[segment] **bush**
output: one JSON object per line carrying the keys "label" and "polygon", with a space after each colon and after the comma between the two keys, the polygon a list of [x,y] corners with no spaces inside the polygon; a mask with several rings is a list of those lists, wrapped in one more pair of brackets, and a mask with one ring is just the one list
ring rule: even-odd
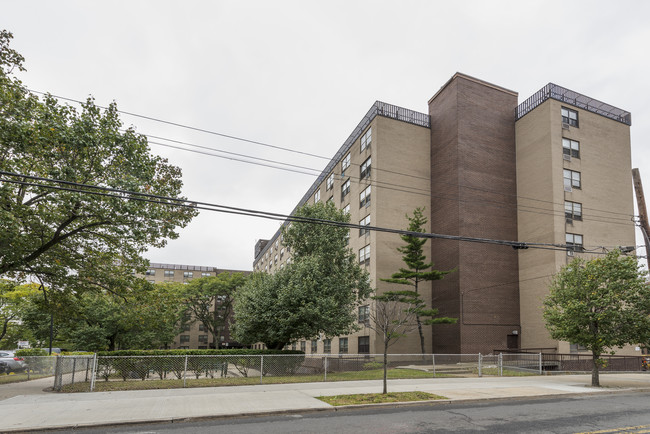
{"label": "bush", "polygon": [[48,352],[46,350],[39,348],[36,348],[32,349],[22,349],[15,352],[16,356],[24,357],[29,356],[48,356]]}

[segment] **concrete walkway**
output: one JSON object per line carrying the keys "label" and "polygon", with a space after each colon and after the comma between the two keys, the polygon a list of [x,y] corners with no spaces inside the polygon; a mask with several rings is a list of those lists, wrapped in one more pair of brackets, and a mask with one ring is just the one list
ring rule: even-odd
{"label": "concrete walkway", "polygon": [[[381,391],[381,381],[362,381],[200,388],[136,391],[81,393],[42,393],[42,379],[38,385],[19,383],[13,385],[25,392],[0,400],[0,431],[5,432],[60,428],[182,420],[200,418],[310,411],[333,411],[334,407],[314,398],[318,396],[360,393],[376,393]],[[513,377],[454,378],[389,380],[389,391],[423,391],[445,396],[444,402],[506,398],[552,396],[575,394],[597,394],[615,391],[650,390],[650,374],[632,373],[628,374],[601,374],[602,388],[590,388],[590,375]]]}

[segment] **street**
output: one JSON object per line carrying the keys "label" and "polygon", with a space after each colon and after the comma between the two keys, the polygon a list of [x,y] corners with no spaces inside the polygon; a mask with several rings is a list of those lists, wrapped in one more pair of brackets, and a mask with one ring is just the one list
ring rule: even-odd
{"label": "street", "polygon": [[135,426],[74,430],[86,433],[218,433],[222,432],[231,434],[246,433],[322,433],[326,432],[347,433],[371,432],[376,434],[389,433],[470,432],[499,433],[578,433],[608,430],[605,432],[650,433],[650,393],[626,393],[621,394],[593,395],[551,399],[513,399],[475,403],[402,406],[328,412],[320,412],[267,417],[248,417],[219,419],[184,423],[139,425]]}

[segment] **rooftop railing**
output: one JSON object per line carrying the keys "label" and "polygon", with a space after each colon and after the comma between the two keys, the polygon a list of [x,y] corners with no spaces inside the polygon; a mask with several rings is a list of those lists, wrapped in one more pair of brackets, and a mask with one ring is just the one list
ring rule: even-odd
{"label": "rooftop railing", "polygon": [[552,83],[549,83],[526,100],[517,106],[515,110],[515,120],[518,120],[548,99],[553,99],[577,107],[622,123],[627,125],[631,125],[631,113],[613,106]]}

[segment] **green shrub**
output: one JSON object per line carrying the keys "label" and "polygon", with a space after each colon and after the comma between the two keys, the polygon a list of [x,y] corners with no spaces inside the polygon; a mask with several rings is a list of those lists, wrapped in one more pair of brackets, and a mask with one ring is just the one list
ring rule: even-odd
{"label": "green shrub", "polygon": [[15,352],[16,356],[24,357],[27,356],[48,356],[48,351],[45,350],[40,348],[36,348],[32,349],[22,349]]}
{"label": "green shrub", "polygon": [[383,363],[381,362],[368,362],[363,365],[364,370],[370,370],[383,368]]}

